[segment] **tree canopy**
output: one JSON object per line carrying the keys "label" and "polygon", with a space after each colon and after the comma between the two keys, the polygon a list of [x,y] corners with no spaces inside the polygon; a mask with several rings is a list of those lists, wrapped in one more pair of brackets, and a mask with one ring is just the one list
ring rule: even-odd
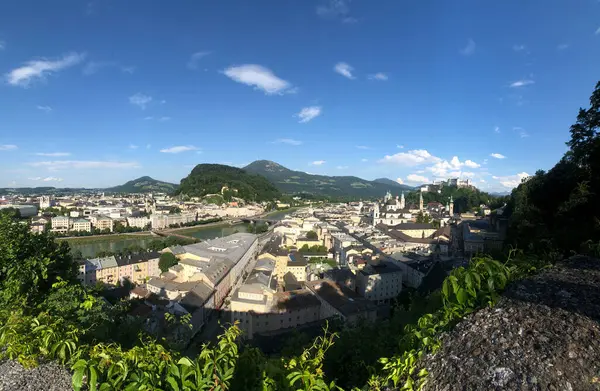
{"label": "tree canopy", "polygon": [[175,265],[178,264],[178,260],[175,255],[170,252],[165,252],[160,255],[159,262],[159,267],[162,272],[167,272],[170,267]]}

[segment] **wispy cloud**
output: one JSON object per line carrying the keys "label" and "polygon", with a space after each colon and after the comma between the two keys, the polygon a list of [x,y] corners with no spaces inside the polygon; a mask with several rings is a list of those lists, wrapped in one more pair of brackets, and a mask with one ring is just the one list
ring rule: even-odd
{"label": "wispy cloud", "polygon": [[358,149],[367,150],[371,148],[369,146],[361,145],[357,145],[356,148]]}
{"label": "wispy cloud", "polygon": [[595,31],[595,35],[600,35],[600,27]]}
{"label": "wispy cloud", "polygon": [[465,47],[460,50],[460,52],[462,55],[469,56],[475,53],[476,48],[476,44],[473,39],[469,39]]}
{"label": "wispy cloud", "polygon": [[521,138],[525,138],[530,136],[529,135],[525,130],[524,128],[520,127],[513,127],[513,130],[518,133]]}
{"label": "wispy cloud", "polygon": [[6,45],[5,41],[1,40],[0,41],[0,50],[4,50],[6,46]]}
{"label": "wispy cloud", "polygon": [[38,105],[36,107],[37,109],[46,112],[44,113],[49,113],[53,111],[53,110],[50,106],[46,106]]}
{"label": "wispy cloud", "polygon": [[370,80],[387,81],[389,78],[387,74],[379,72],[379,73],[372,74],[368,75],[368,79]]}
{"label": "wispy cloud", "polygon": [[568,49],[570,45],[566,43],[562,43],[557,46],[557,50],[561,51],[564,50]]}
{"label": "wispy cloud", "polygon": [[350,168],[347,166],[338,165],[337,167],[336,165],[336,169],[340,170],[344,170]]}
{"label": "wispy cloud", "polygon": [[492,157],[498,159],[503,159],[507,158],[503,155],[499,153],[493,153],[489,155]]}
{"label": "wispy cloud", "polygon": [[294,115],[295,117],[299,118],[299,123],[306,123],[310,121],[320,115],[322,111],[322,107],[320,106],[310,106],[308,107],[302,108],[300,112]]}
{"label": "wispy cloud", "polygon": [[516,52],[520,52],[526,50],[526,46],[522,44],[517,44],[513,45],[513,50]]}
{"label": "wispy cloud", "polygon": [[116,64],[115,62],[109,61],[88,61],[84,66],[81,72],[85,75],[92,75],[98,72],[102,69],[108,67],[115,66]]}
{"label": "wispy cloud", "polygon": [[318,161],[314,161],[310,163],[310,165],[314,165],[318,166],[322,165],[326,163],[326,161],[322,160],[316,160]]}
{"label": "wispy cloud", "polygon": [[500,128],[499,126],[495,126],[494,128],[494,132],[496,133],[500,133]]}
{"label": "wispy cloud", "polygon": [[141,93],[136,93],[128,98],[130,103],[134,105],[139,107],[140,109],[145,110],[147,106],[153,99],[152,97]]}
{"label": "wispy cloud", "polygon": [[281,138],[271,142],[274,143],[285,144],[297,146],[303,144],[303,142],[301,141],[289,138]]}
{"label": "wispy cloud", "polygon": [[192,54],[187,64],[187,68],[194,70],[198,69],[198,64],[201,59],[211,54],[211,52],[209,51],[200,51]]}
{"label": "wispy cloud", "polygon": [[47,76],[78,64],[84,60],[86,54],[80,53],[70,53],[65,55],[61,59],[51,60],[44,59],[38,60],[32,60],[27,62],[22,66],[11,71],[4,76],[9,84],[14,86],[27,87],[37,80],[44,80]]}
{"label": "wispy cloud", "polygon": [[139,148],[139,147],[138,145],[130,144],[129,146],[129,150],[130,149],[134,150]]}
{"label": "wispy cloud", "polygon": [[76,161],[61,160],[57,161],[44,161],[27,163],[29,166],[46,168],[51,171],[67,170],[74,169],[127,169],[138,168],[141,166],[136,162],[101,161]]}
{"label": "wispy cloud", "polygon": [[165,122],[171,120],[171,117],[167,116],[163,116],[158,119],[161,122]]}
{"label": "wispy cloud", "polygon": [[338,62],[334,67],[334,71],[339,74],[349,79],[355,79],[355,78],[352,73],[354,69],[354,68],[348,64],[344,62]]}
{"label": "wispy cloud", "polygon": [[198,150],[199,148],[196,147],[192,145],[187,145],[185,146],[175,146],[167,148],[161,149],[160,152],[165,153],[170,153],[175,154],[190,151]]}
{"label": "wispy cloud", "polygon": [[400,165],[405,166],[415,166],[430,163],[434,163],[440,161],[441,159],[437,157],[432,155],[426,150],[412,150],[405,152],[400,152],[393,155],[387,155],[383,158],[378,161],[380,163],[387,163]]}
{"label": "wispy cloud", "polygon": [[[427,177],[415,174],[409,174],[406,178],[406,182],[419,184],[430,183],[429,178],[427,178]],[[399,178],[400,180],[402,179],[400,178]]]}
{"label": "wispy cloud", "polygon": [[136,68],[135,66],[123,66],[122,65],[121,70],[123,73],[132,74],[135,72]]}
{"label": "wispy cloud", "polygon": [[514,175],[504,176],[492,176],[492,180],[493,179],[497,180],[500,185],[508,189],[511,189],[516,187],[520,184],[525,180],[531,176],[527,172],[522,172]]}
{"label": "wispy cloud", "polygon": [[404,147],[404,145],[400,145],[398,144],[395,146],[399,149],[403,149]]}
{"label": "wispy cloud", "polygon": [[146,147],[146,149],[150,149],[151,148],[151,144],[147,144]]}
{"label": "wispy cloud", "polygon": [[357,21],[354,17],[350,16],[350,10],[348,4],[351,1],[347,0],[323,0],[321,5],[317,6],[316,11],[318,16],[324,19],[334,19],[342,21],[344,23],[354,23]]}
{"label": "wispy cloud", "polygon": [[60,157],[69,156],[72,154],[68,152],[51,152],[47,153],[43,152],[39,152],[34,154],[37,156],[54,157]]}
{"label": "wispy cloud", "polygon": [[364,158],[363,159],[362,157],[361,162],[368,162],[368,159]]}
{"label": "wispy cloud", "polygon": [[152,116],[147,116],[142,119],[148,121],[150,120],[152,120],[155,118]]}
{"label": "wispy cloud", "polygon": [[15,150],[19,148],[15,145],[9,144],[3,144],[5,145],[0,144],[0,151],[4,151]]}
{"label": "wispy cloud", "polygon": [[252,86],[256,89],[262,91],[267,95],[271,95],[289,93],[293,93],[297,91],[289,82],[278,77],[269,69],[260,65],[252,64],[245,64],[245,65],[229,67],[221,72],[234,81],[250,86]]}
{"label": "wispy cloud", "polygon": [[51,176],[47,177],[38,177],[28,178],[29,180],[36,181],[41,181],[48,182],[52,181],[61,182],[64,180],[62,178],[54,177]]}
{"label": "wispy cloud", "polygon": [[402,178],[398,178],[397,177],[396,182],[400,184],[404,184],[404,182]]}
{"label": "wispy cloud", "polygon": [[517,88],[533,84],[535,83],[533,80],[529,79],[523,79],[511,83],[510,86],[512,88]]}

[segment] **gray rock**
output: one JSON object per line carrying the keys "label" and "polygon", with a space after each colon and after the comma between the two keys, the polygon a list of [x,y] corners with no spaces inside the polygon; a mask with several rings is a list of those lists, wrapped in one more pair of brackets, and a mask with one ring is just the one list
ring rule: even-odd
{"label": "gray rock", "polygon": [[38,367],[31,369],[26,369],[17,362],[9,360],[0,361],[0,391],[68,391],[72,390],[71,381],[71,375],[67,369],[54,362],[41,363]]}
{"label": "gray rock", "polygon": [[557,390],[600,391],[600,384],[594,382],[600,375],[600,260],[577,256],[565,260],[535,276],[509,286],[495,308],[485,308],[466,317],[451,332],[444,336],[442,346],[436,354],[425,356],[419,364],[430,372],[424,391],[451,390]]}

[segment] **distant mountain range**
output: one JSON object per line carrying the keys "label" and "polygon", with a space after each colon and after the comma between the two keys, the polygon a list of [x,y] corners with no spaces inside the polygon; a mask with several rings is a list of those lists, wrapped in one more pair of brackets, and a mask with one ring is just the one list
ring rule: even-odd
{"label": "distant mountain range", "polygon": [[371,197],[382,197],[387,191],[412,190],[413,188],[409,186],[400,184],[384,177],[374,181],[370,181],[353,176],[336,176],[314,175],[299,171],[291,170],[277,163],[266,160],[259,160],[251,163],[242,169],[251,173],[262,175],[272,182],[282,193],[293,194],[305,193],[326,196],[330,196]]}
{"label": "distant mountain range", "polygon": [[144,176],[139,178],[129,181],[122,185],[104,189],[105,192],[118,193],[150,193],[154,192],[171,193],[177,189],[178,185],[154,179],[148,176]]}

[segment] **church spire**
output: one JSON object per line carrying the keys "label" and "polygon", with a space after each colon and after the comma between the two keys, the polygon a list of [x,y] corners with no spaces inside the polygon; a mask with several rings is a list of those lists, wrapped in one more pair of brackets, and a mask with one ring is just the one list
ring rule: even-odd
{"label": "church spire", "polygon": [[405,209],[405,200],[404,193],[403,190],[401,194],[400,205],[400,209]]}
{"label": "church spire", "polygon": [[424,203],[422,194],[422,190],[420,193],[419,202],[419,210],[422,212],[423,211]]}

